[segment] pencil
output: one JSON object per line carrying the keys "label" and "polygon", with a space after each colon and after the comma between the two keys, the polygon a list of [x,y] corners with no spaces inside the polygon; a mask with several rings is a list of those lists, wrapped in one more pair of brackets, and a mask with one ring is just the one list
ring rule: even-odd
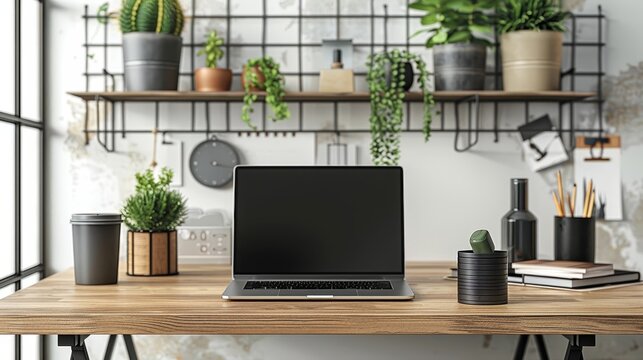
{"label": "pencil", "polygon": [[593,188],[593,183],[591,178],[588,183],[588,184],[585,196],[583,209],[582,216],[587,218],[586,214],[588,211],[590,199]]}
{"label": "pencil", "polygon": [[567,193],[566,197],[570,210],[570,216],[573,217],[574,217],[574,210],[572,202],[572,197],[568,191]]}
{"label": "pencil", "polygon": [[555,191],[552,191],[552,194],[554,203],[556,210],[558,216],[563,217],[564,215],[563,211],[562,210],[556,194]]}
{"label": "pencil", "polygon": [[586,216],[587,217],[589,218],[593,216],[593,212],[595,204],[595,190],[593,190],[591,195],[590,198],[590,202]]}
{"label": "pencil", "polygon": [[564,198],[564,194],[562,182],[562,175],[560,170],[556,173],[557,177],[558,197],[562,206],[563,212],[563,217],[564,215],[565,203]]}
{"label": "pencil", "polygon": [[571,216],[574,217],[576,201],[577,187],[576,183],[574,183],[572,192],[571,205],[570,203],[571,211]]}

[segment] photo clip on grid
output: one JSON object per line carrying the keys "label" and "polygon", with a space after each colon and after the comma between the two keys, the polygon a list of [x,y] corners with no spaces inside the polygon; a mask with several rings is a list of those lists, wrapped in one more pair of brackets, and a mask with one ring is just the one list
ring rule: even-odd
{"label": "photo clip on grid", "polygon": [[518,129],[522,139],[522,146],[526,161],[529,167],[532,171],[539,171],[564,162],[568,160],[569,158],[561,138],[558,133],[554,128],[549,115],[544,115],[519,127]]}

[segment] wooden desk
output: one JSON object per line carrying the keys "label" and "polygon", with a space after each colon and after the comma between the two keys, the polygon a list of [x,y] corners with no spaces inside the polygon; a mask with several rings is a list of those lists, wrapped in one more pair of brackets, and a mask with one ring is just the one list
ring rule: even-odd
{"label": "wooden desk", "polygon": [[163,277],[129,277],[121,272],[118,285],[94,286],[75,286],[72,269],[54,275],[29,288],[20,291],[0,301],[0,334],[47,334],[70,335],[111,334],[410,334],[561,334],[565,335],[628,334],[643,334],[643,285],[583,293],[513,286],[509,286],[509,305],[475,306],[458,304],[456,298],[456,282],[444,280],[450,263],[411,263],[407,269],[407,276],[416,295],[416,300],[400,302],[341,301],[319,302],[234,302],[221,300],[220,296],[230,278],[229,266],[181,265],[179,276]]}

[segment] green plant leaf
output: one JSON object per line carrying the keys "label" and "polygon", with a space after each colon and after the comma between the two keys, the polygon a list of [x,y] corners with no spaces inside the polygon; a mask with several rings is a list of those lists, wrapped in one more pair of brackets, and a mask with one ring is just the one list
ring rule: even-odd
{"label": "green plant leaf", "polygon": [[446,42],[448,38],[448,33],[446,29],[440,29],[435,35],[431,40],[433,44],[442,44]]}
{"label": "green plant leaf", "polygon": [[431,13],[426,15],[421,18],[421,24],[424,25],[431,25],[436,23],[440,21],[442,17],[441,14]]}
{"label": "green plant leaf", "polygon": [[157,1],[153,0],[140,0],[140,6],[136,15],[136,31],[145,32],[155,32],[156,28],[158,13],[158,5]]}
{"label": "green plant leaf", "polygon": [[431,10],[435,10],[436,7],[440,5],[440,0],[420,0],[413,3],[409,4],[409,8],[419,10],[424,10],[426,11]]}
{"label": "green plant leaf", "polygon": [[109,3],[105,2],[98,7],[96,14],[96,18],[99,24],[104,24],[102,25],[107,24],[107,23],[109,19],[108,15]]}

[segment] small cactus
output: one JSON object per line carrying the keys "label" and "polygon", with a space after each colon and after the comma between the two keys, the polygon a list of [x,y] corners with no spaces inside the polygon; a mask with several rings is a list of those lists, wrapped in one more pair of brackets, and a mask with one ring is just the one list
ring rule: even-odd
{"label": "small cactus", "polygon": [[123,4],[120,13],[120,28],[123,33],[136,32],[153,32],[180,35],[184,24],[184,15],[180,4],[178,0],[123,0]]}

